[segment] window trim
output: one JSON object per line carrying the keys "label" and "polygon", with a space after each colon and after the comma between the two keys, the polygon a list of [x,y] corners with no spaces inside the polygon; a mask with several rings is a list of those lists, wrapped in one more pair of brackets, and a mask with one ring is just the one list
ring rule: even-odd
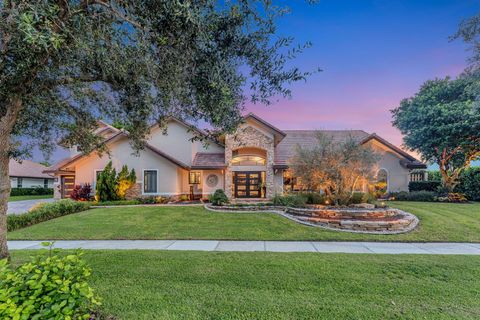
{"label": "window trim", "polygon": [[[159,178],[158,169],[142,169],[142,195],[159,195]],[[156,190],[157,188],[156,192],[145,192],[145,172],[147,171],[155,171],[156,173]]]}

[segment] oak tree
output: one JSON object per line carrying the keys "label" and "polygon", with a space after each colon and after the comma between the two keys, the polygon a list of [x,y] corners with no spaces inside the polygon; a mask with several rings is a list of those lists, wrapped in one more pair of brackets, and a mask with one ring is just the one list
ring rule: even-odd
{"label": "oak tree", "polygon": [[6,0],[0,2],[0,258],[8,255],[6,240],[6,209],[10,186],[8,164],[10,158],[19,157],[35,145],[48,152],[53,148],[53,141],[62,141],[64,145],[78,145],[80,150],[87,153],[97,147],[102,147],[102,141],[91,133],[99,116],[110,119],[129,131],[133,147],[137,150],[142,148],[150,124],[154,121],[160,122],[172,115],[183,118],[205,121],[219,131],[231,131],[241,120],[241,110],[246,99],[268,104],[273,97],[289,95],[288,83],[305,79],[308,74],[295,67],[287,67],[288,61],[309,45],[293,46],[292,39],[276,36],[276,19],[289,11],[285,8],[275,5],[269,0],[250,0],[228,1],[202,0]]}

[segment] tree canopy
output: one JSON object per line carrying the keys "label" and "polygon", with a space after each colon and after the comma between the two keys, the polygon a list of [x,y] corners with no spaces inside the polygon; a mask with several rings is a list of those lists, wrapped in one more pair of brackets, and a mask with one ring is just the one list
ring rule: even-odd
{"label": "tree canopy", "polygon": [[[241,110],[246,99],[267,104],[274,98],[289,95],[288,83],[305,79],[310,74],[288,66],[288,62],[310,44],[293,46],[293,39],[276,35],[276,19],[288,12],[288,8],[276,5],[269,0],[242,0],[234,1],[200,0],[7,0],[0,2],[0,257],[6,255],[6,203],[10,187],[8,175],[8,159],[29,151],[35,145],[46,151],[52,150],[53,141],[61,141],[66,146],[77,145],[81,151],[86,152],[102,146],[100,138],[91,133],[99,117],[108,118],[128,131],[134,149],[142,149],[151,122],[160,122],[173,115],[184,119],[203,120],[219,131],[232,131],[242,119]],[[29,140],[14,139],[25,135]]]}
{"label": "tree canopy", "polygon": [[471,64],[471,68],[476,69],[480,69],[480,12],[470,18],[463,20],[461,24],[457,33],[453,37],[454,39],[459,38],[463,39],[466,43],[471,44],[472,55],[470,59]]}
{"label": "tree canopy", "polygon": [[[220,130],[232,130],[241,120],[240,112],[248,90],[250,100],[268,103],[274,95],[290,95],[287,82],[303,80],[307,74],[295,67],[285,68],[287,61],[301,51],[303,47],[288,48],[293,43],[291,38],[274,38],[276,18],[286,13],[285,8],[277,7],[269,1],[246,0],[230,2],[207,0],[188,1],[154,0],[135,1],[111,0],[54,1],[50,0],[26,1],[2,1],[1,7],[0,74],[0,114],[3,118],[9,111],[19,115],[13,126],[13,134],[29,136],[28,143],[23,152],[35,144],[49,151],[52,141],[61,139],[66,144],[78,144],[82,150],[88,151],[98,143],[90,132],[99,116],[110,118],[129,130],[136,147],[141,146],[151,121],[158,121],[171,115],[205,121]],[[11,153],[22,151],[18,144],[12,148]]]}
{"label": "tree canopy", "polygon": [[393,125],[399,129],[404,136],[404,144],[411,150],[418,152],[422,155],[423,160],[439,164],[443,177],[444,184],[449,190],[453,190],[458,180],[459,174],[475,160],[480,157],[480,109],[477,101],[480,91],[480,79],[475,72],[467,72],[455,79],[447,78],[426,81],[415,96],[402,100],[399,107],[392,110],[393,118]]}

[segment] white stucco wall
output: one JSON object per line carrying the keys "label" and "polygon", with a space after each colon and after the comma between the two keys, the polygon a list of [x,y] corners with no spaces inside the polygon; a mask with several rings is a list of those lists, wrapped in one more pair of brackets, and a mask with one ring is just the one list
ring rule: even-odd
{"label": "white stucco wall", "polygon": [[161,150],[169,155],[186,164],[191,165],[194,157],[197,152],[202,152],[219,153],[224,152],[224,148],[212,142],[208,144],[208,147],[205,147],[202,142],[197,141],[191,142],[190,139],[194,136],[193,132],[189,132],[187,127],[175,121],[169,121],[167,128],[167,133],[165,136],[162,130],[157,127],[153,128],[150,135],[149,143],[153,146]]}
{"label": "white stucco wall", "polygon": [[127,139],[125,138],[110,145],[111,158],[105,154],[100,158],[96,153],[82,159],[75,163],[75,168],[76,184],[91,183],[93,188],[95,181],[95,172],[104,168],[109,161],[112,161],[112,165],[118,172],[123,165],[127,165],[129,169],[135,169],[137,177],[137,182],[142,184],[143,191],[143,170],[157,170],[157,177],[158,195],[175,195],[183,192],[182,180],[179,176],[179,167],[168,160],[157,155],[148,149],[140,152],[139,156],[132,155],[133,151]]}
{"label": "white stucco wall", "polygon": [[[204,195],[208,195],[213,193],[218,189],[224,189],[224,175],[222,171],[223,170],[206,170],[202,171],[202,178],[201,182],[202,186],[202,192]],[[207,177],[211,174],[213,174],[217,176],[218,180],[217,185],[210,188],[207,184]]]}
{"label": "white stucco wall", "polygon": [[405,168],[400,165],[400,161],[401,157],[395,153],[379,143],[375,141],[372,141],[366,144],[372,148],[381,155],[381,159],[378,164],[378,170],[383,168],[387,171],[388,175],[388,191],[391,192],[404,191],[408,191],[409,177],[410,173],[409,169]]}

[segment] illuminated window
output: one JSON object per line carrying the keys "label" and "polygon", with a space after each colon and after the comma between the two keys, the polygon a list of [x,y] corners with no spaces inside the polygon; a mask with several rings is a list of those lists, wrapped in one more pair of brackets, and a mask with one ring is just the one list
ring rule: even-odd
{"label": "illuminated window", "polygon": [[238,156],[235,156],[232,160],[232,165],[237,166],[262,166],[266,165],[266,160],[264,157],[253,155],[242,155]]}
{"label": "illuminated window", "polygon": [[200,184],[201,182],[201,173],[199,172],[190,172],[189,175],[189,184]]}

